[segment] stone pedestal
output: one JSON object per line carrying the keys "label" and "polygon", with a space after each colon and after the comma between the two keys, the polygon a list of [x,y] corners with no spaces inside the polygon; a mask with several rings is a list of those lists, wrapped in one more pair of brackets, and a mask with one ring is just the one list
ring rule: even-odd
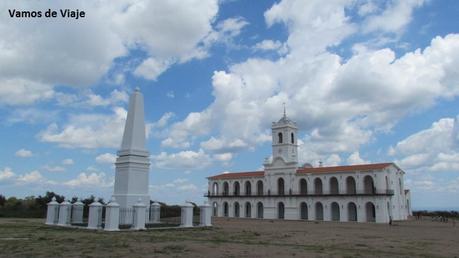
{"label": "stone pedestal", "polygon": [[134,213],[134,229],[139,230],[145,230],[146,212],[146,205],[139,199],[137,203],[133,205]]}
{"label": "stone pedestal", "polygon": [[212,208],[209,204],[205,203],[204,205],[199,206],[200,208],[200,226],[212,226],[211,221],[212,212]]}
{"label": "stone pedestal", "polygon": [[71,203],[66,200],[59,205],[59,216],[58,225],[61,226],[68,226],[70,225],[71,211]]}
{"label": "stone pedestal", "polygon": [[150,222],[153,223],[160,223],[160,204],[156,202],[155,202],[151,204],[151,213]]}
{"label": "stone pedestal", "polygon": [[186,203],[181,206],[181,223],[180,227],[192,227],[193,225],[193,205],[189,204],[190,203]]}
{"label": "stone pedestal", "polygon": [[58,223],[59,205],[58,201],[57,203],[55,197],[53,197],[51,201],[47,205],[47,215],[45,224],[49,225],[53,225]]}
{"label": "stone pedestal", "polygon": [[83,223],[83,216],[84,204],[81,202],[77,200],[72,206],[72,223],[76,224],[80,224]]}
{"label": "stone pedestal", "polygon": [[89,205],[88,227],[88,229],[98,229],[101,227],[102,221],[102,213],[103,205],[100,203],[96,201]]}
{"label": "stone pedestal", "polygon": [[106,205],[105,224],[104,230],[107,231],[119,231],[119,213],[120,205],[116,202],[115,198],[111,198],[113,199]]}

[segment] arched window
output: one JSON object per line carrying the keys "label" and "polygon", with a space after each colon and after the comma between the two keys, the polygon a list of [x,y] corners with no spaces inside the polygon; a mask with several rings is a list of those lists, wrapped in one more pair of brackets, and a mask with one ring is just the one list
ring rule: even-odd
{"label": "arched window", "polygon": [[257,183],[257,195],[261,196],[262,194],[263,196],[263,183],[260,179]]}
{"label": "arched window", "polygon": [[278,135],[278,143],[283,143],[283,136],[281,132],[279,132]]}
{"label": "arched window", "polygon": [[368,175],[364,177],[364,193],[367,194],[373,194],[375,193],[374,182],[372,177]]}
{"label": "arched window", "polygon": [[369,222],[375,222],[375,215],[376,217],[375,207],[373,203],[371,202],[367,202],[365,206],[366,210],[366,221]]}
{"label": "arched window", "polygon": [[225,196],[229,195],[229,186],[228,182],[224,182],[223,185],[223,195]]}
{"label": "arched window", "polygon": [[351,202],[349,203],[348,204],[348,221],[357,221],[357,208],[355,204],[356,203]]}
{"label": "arched window", "polygon": [[246,181],[245,184],[245,195],[249,195],[250,196],[252,194],[251,189],[251,185],[250,181]]}
{"label": "arched window", "polygon": [[238,202],[235,202],[234,205],[234,217],[240,217],[240,206]]}
{"label": "arched window", "polygon": [[291,143],[294,144],[294,133],[291,133]]}
{"label": "arched window", "polygon": [[219,192],[218,185],[216,182],[213,184],[212,193],[212,195],[218,195]]}
{"label": "arched window", "polygon": [[262,202],[258,202],[257,205],[257,218],[262,219],[263,217],[263,213],[264,207],[263,209],[263,204]]}
{"label": "arched window", "polygon": [[245,217],[247,218],[251,218],[251,206],[250,202],[246,202],[245,205]]}
{"label": "arched window", "polygon": [[278,181],[278,195],[283,195],[285,194],[284,187],[284,182],[283,178],[279,178]]}
{"label": "arched window", "polygon": [[302,178],[300,181],[299,186],[300,190],[300,194],[302,195],[306,195],[307,193],[307,183],[306,179]]}
{"label": "arched window", "polygon": [[385,176],[386,190],[389,190],[389,183],[388,178],[389,177]]}
{"label": "arched window", "polygon": [[215,201],[213,204],[213,216],[216,216],[214,217],[218,216],[218,205]]}
{"label": "arched window", "polygon": [[331,177],[330,180],[330,194],[338,194],[339,192],[339,190],[338,181],[336,177]]}
{"label": "arched window", "polygon": [[340,221],[340,208],[338,203],[334,202],[331,205],[331,215],[332,221]]}
{"label": "arched window", "polygon": [[323,207],[322,203],[318,202],[315,205],[315,219],[318,220],[323,220]]}
{"label": "arched window", "polygon": [[228,217],[229,213],[229,209],[228,204],[229,203],[225,202],[223,204],[224,217]]}
{"label": "arched window", "polygon": [[322,188],[322,180],[320,178],[316,178],[314,181],[314,193],[317,194],[321,194],[323,193]]}
{"label": "arched window", "polygon": [[346,193],[349,194],[356,194],[356,184],[355,180],[352,176],[348,176],[346,179]]}
{"label": "arched window", "polygon": [[300,205],[300,218],[304,220],[307,220],[308,218],[308,211],[307,204],[304,202],[303,201]]}
{"label": "arched window", "polygon": [[236,181],[234,184],[234,194],[235,196],[239,196],[240,194],[240,186],[239,182]]}
{"label": "arched window", "polygon": [[284,219],[285,215],[285,207],[283,203],[281,202],[279,202],[278,205],[278,218],[280,219]]}

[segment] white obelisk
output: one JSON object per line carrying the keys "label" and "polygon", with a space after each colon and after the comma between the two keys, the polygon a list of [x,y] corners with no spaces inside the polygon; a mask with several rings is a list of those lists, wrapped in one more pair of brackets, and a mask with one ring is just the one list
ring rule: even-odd
{"label": "white obelisk", "polygon": [[121,148],[117,153],[115,182],[114,189],[114,195],[121,208],[131,207],[141,199],[142,203],[149,205],[150,201],[149,192],[149,153],[145,146],[145,138],[144,105],[143,96],[137,87],[135,91],[130,97],[128,113],[122,141]]}

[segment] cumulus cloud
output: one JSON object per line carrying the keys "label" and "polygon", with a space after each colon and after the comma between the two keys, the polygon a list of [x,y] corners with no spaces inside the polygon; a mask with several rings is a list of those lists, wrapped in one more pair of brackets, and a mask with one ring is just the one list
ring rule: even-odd
{"label": "cumulus cloud", "polygon": [[8,167],[6,167],[2,170],[0,170],[0,181],[5,181],[13,178],[17,175],[12,171],[12,169]]}
{"label": "cumulus cloud", "polygon": [[74,163],[73,159],[68,158],[68,159],[61,160],[63,161],[61,163],[64,165],[69,166],[74,164]]}
{"label": "cumulus cloud", "polygon": [[62,172],[66,171],[66,168],[61,166],[53,166],[45,165],[43,168],[48,171],[51,172]]}
{"label": "cumulus cloud", "polygon": [[96,162],[100,163],[113,164],[115,163],[117,156],[115,154],[109,153],[103,153],[105,154],[101,154],[96,157]]}
{"label": "cumulus cloud", "polygon": [[25,149],[21,148],[23,149],[21,149],[17,151],[16,150],[15,156],[19,157],[24,158],[32,157],[33,155],[32,151]]}
{"label": "cumulus cloud", "polygon": [[34,171],[20,175],[16,178],[16,183],[20,185],[53,185],[57,183],[55,181],[49,180],[42,175],[38,170],[34,170]]}
{"label": "cumulus cloud", "polygon": [[151,156],[152,166],[161,169],[174,169],[195,170],[202,169],[208,167],[211,163],[211,157],[202,150],[196,151],[182,151],[175,153],[171,153],[161,152],[160,154]]}
{"label": "cumulus cloud", "polygon": [[82,172],[74,179],[73,179],[63,182],[64,185],[75,188],[85,188],[104,187],[104,188],[108,187],[112,187],[114,183],[114,179],[112,178],[108,178],[105,173],[101,172]]}

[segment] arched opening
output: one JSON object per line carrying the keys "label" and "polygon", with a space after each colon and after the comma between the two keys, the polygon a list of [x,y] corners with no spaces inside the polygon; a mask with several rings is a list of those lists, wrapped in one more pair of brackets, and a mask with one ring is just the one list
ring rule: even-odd
{"label": "arched opening", "polygon": [[308,218],[308,211],[307,204],[304,202],[303,201],[300,205],[300,218],[304,220],[307,220]]}
{"label": "arched opening", "polygon": [[340,208],[338,203],[334,202],[331,205],[331,215],[332,221],[340,221]]}
{"label": "arched opening", "polygon": [[339,190],[338,181],[336,177],[331,177],[329,182],[330,186],[330,194],[338,194],[339,192]]}
{"label": "arched opening", "polygon": [[314,193],[317,194],[321,194],[323,193],[322,188],[322,180],[320,178],[316,178],[314,181]]}
{"label": "arched opening", "polygon": [[215,181],[213,184],[212,191],[212,195],[218,195],[219,192],[218,185]]}
{"label": "arched opening", "polygon": [[235,196],[239,196],[240,194],[240,186],[239,182],[236,181],[233,186],[234,190],[234,194]]}
{"label": "arched opening", "polygon": [[284,189],[284,182],[283,178],[279,178],[277,183],[279,184],[277,184],[278,188],[278,193],[279,195],[283,195],[285,194]]}
{"label": "arched opening", "polygon": [[364,193],[367,194],[373,194],[375,193],[374,182],[372,177],[368,175],[364,177]]}
{"label": "arched opening", "polygon": [[284,219],[285,213],[285,208],[283,203],[281,202],[279,202],[278,205],[278,219]]}
{"label": "arched opening", "polygon": [[251,183],[248,181],[246,181],[245,184],[245,195],[250,195],[252,194],[251,189]]}
{"label": "arched opening", "polygon": [[247,218],[251,218],[251,204],[248,202],[246,202],[245,205],[245,217]]}
{"label": "arched opening", "polygon": [[294,133],[291,133],[291,144],[294,144]]}
{"label": "arched opening", "polygon": [[388,178],[389,177],[385,176],[386,190],[389,190],[389,183]]}
{"label": "arched opening", "polygon": [[351,202],[349,203],[348,204],[348,221],[357,221],[357,208],[355,204],[356,203]]}
{"label": "arched opening", "polygon": [[257,183],[257,195],[261,196],[262,194],[263,196],[263,183],[260,179]]}
{"label": "arched opening", "polygon": [[367,202],[365,206],[366,210],[366,221],[369,222],[375,222],[375,214],[376,216],[375,208],[374,204],[371,202]]}
{"label": "arched opening", "polygon": [[223,185],[223,195],[225,196],[229,195],[229,186],[228,182],[224,182]]}
{"label": "arched opening", "polygon": [[318,202],[315,205],[315,219],[318,220],[323,220],[323,207],[322,203]]}
{"label": "arched opening", "polygon": [[238,202],[235,202],[234,205],[234,217],[240,217],[240,206]]}
{"label": "arched opening", "polygon": [[278,135],[278,143],[283,143],[283,136],[281,132],[279,132]]}
{"label": "arched opening", "polygon": [[257,218],[262,219],[263,217],[263,210],[264,212],[263,204],[262,202],[258,202],[257,205]]}
{"label": "arched opening", "polygon": [[306,195],[307,193],[307,183],[306,179],[302,178],[299,183],[300,194],[302,195]]}
{"label": "arched opening", "polygon": [[228,217],[229,215],[229,209],[228,204],[229,203],[225,202],[223,204],[224,217]]}
{"label": "arched opening", "polygon": [[214,217],[218,216],[218,205],[215,201],[213,204],[213,216],[216,216]]}
{"label": "arched opening", "polygon": [[355,180],[352,176],[348,176],[346,179],[346,190],[347,194],[356,194],[356,184]]}

